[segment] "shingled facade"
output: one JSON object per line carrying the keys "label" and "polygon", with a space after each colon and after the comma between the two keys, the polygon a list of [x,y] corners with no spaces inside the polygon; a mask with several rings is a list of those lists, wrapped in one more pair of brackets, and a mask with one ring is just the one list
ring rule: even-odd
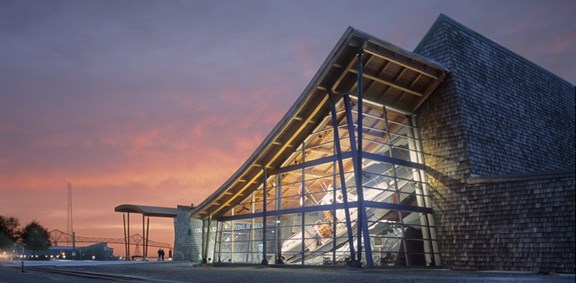
{"label": "shingled facade", "polygon": [[575,86],[445,16],[441,15],[415,50],[419,54],[443,64],[450,72],[443,84],[434,92],[418,111],[428,176],[434,203],[434,209],[439,236],[440,249],[444,266],[460,269],[521,270],[547,272],[575,272],[575,102]]}

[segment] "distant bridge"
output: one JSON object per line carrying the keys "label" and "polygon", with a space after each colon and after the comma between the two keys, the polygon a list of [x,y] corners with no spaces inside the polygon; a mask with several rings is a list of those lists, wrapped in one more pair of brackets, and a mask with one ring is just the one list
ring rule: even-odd
{"label": "distant bridge", "polygon": [[[143,255],[140,252],[140,246],[143,246],[144,242],[146,239],[139,234],[132,234],[127,240],[124,238],[96,237],[75,236],[75,243],[99,243],[106,242],[104,243],[122,244],[126,245],[127,244],[135,246],[133,256],[140,257]],[[61,243],[67,243],[72,245],[73,240],[71,235],[57,229],[53,229],[55,230],[50,231],[50,240],[52,245],[57,246]],[[148,239],[147,241],[147,245],[153,247],[169,249],[172,249],[171,245],[167,243],[159,242]]]}

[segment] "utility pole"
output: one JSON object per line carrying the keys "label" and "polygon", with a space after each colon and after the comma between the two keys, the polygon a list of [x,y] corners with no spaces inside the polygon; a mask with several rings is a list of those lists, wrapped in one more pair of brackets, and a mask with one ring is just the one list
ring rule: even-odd
{"label": "utility pole", "polygon": [[72,204],[72,187],[70,181],[68,184],[68,194],[67,215],[67,234],[71,236],[72,237],[72,241],[73,249],[75,249],[75,234],[73,226]]}

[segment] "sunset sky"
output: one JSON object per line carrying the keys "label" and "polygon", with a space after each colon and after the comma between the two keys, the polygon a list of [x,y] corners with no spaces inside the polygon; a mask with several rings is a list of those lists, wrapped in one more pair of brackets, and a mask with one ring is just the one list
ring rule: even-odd
{"label": "sunset sky", "polygon": [[[247,0],[215,1],[81,0],[59,1],[0,0],[0,215],[18,217],[23,225],[35,219],[49,229],[66,230],[67,202],[67,184],[72,182],[74,226],[77,236],[122,237],[122,214],[114,212],[114,206],[125,203],[172,207],[200,203],[238,169],[280,119],[306,86],[349,25],[411,51],[428,30],[439,14],[443,13],[574,84],[576,77],[576,1],[507,1],[432,1],[338,0],[316,1],[255,1]],[[170,219],[151,218],[151,240],[173,243],[173,225]]]}

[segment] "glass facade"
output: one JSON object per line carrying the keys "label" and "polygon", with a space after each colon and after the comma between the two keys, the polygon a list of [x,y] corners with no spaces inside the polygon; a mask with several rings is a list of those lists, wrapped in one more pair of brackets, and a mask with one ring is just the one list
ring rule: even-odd
{"label": "glass facade", "polygon": [[[361,105],[362,115],[358,114],[358,100],[347,95],[332,105],[331,111],[291,154],[280,168],[266,170],[260,186],[237,205],[231,207],[216,220],[215,231],[209,234],[211,257],[217,262],[248,263],[260,263],[264,260],[270,263],[324,265],[361,264],[371,266],[434,266],[440,263],[438,248],[421,148],[421,143],[413,115],[365,99]],[[358,120],[360,116],[362,120],[360,131]]]}

